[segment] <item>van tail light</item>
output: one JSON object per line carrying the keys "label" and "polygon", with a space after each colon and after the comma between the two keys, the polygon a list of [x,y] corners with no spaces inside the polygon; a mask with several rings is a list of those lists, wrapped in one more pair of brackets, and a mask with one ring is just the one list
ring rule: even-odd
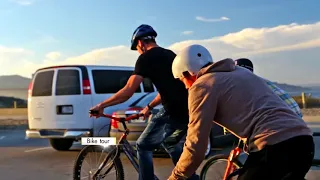
{"label": "van tail light", "polygon": [[[111,126],[116,129],[118,129],[118,124],[116,120],[112,119],[111,120]],[[114,113],[113,112],[112,117],[116,117],[116,114]]]}
{"label": "van tail light", "polygon": [[91,90],[90,81],[88,80],[83,80],[83,94],[91,94]]}
{"label": "van tail light", "polygon": [[31,98],[32,92],[33,81],[31,80],[30,84],[29,82],[28,93],[28,100],[32,99]]}

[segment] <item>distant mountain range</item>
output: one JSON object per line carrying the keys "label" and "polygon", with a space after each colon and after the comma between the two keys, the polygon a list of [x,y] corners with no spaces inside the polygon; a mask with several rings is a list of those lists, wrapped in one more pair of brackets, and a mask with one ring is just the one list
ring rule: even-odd
{"label": "distant mountain range", "polygon": [[27,101],[19,98],[10,97],[6,97],[0,96],[0,108],[13,108],[14,106],[14,102],[15,100],[17,104],[17,108],[26,108],[27,106]]}
{"label": "distant mountain range", "polygon": [[[24,77],[17,75],[9,75],[7,76],[0,76],[0,90],[3,89],[27,89],[31,80],[32,79]],[[301,86],[291,85],[284,83],[279,83],[275,82],[276,84],[277,85],[286,91],[291,92],[305,91],[320,90],[320,84],[316,85],[311,85]]]}
{"label": "distant mountain range", "polygon": [[294,85],[290,85],[285,83],[280,83],[274,82],[277,86],[284,90],[288,92],[294,92],[311,91],[314,89],[311,87],[306,87]]}
{"label": "distant mountain range", "polygon": [[10,75],[6,76],[0,76],[0,89],[27,89],[31,80],[32,79],[24,77],[17,75]]}
{"label": "distant mountain range", "polygon": [[307,84],[301,85],[304,87],[310,88],[315,91],[320,91],[320,83],[316,83],[312,84]]}

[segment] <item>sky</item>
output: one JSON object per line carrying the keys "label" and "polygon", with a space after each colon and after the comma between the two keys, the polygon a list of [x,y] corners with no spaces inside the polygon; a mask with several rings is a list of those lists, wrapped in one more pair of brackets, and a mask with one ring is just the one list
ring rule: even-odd
{"label": "sky", "polygon": [[134,66],[139,54],[135,51],[130,51],[130,42],[132,34],[136,27],[143,23],[151,25],[158,32],[157,43],[161,46],[172,50],[177,53],[183,48],[192,44],[200,44],[209,49],[215,62],[227,58],[235,58],[245,57],[251,59],[254,64],[255,73],[265,78],[279,82],[298,85],[305,84],[320,84],[320,14],[318,9],[320,1],[316,0],[272,0],[264,1],[242,0],[229,0],[219,1],[205,0],[201,1],[181,0],[168,0],[156,1],[139,0],[135,1],[129,0],[96,0],[92,1],[84,0],[0,0],[0,75],[21,75],[29,78],[35,70],[46,66],[68,64],[81,64]]}

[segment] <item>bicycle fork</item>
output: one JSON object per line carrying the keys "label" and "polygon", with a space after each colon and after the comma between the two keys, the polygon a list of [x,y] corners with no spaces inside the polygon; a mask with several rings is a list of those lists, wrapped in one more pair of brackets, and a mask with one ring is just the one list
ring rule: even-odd
{"label": "bicycle fork", "polygon": [[[102,178],[104,177],[99,177],[98,175],[101,171],[106,165],[109,159],[112,158],[118,158],[119,152],[118,154],[119,150],[118,152],[118,146],[116,146],[116,148],[111,151],[108,156],[106,156],[98,168],[97,171],[95,171],[92,175],[92,179],[94,180],[98,180]],[[109,161],[107,168],[108,166],[107,171],[103,174],[105,175],[112,169],[114,164],[113,165],[113,161],[111,161],[110,163]]]}
{"label": "bicycle fork", "polygon": [[[105,166],[110,158],[119,158],[120,153],[119,150],[119,146],[122,142],[127,136],[129,132],[129,129],[126,129],[126,130],[122,136],[121,136],[119,141],[116,146],[109,154],[107,157],[105,157],[103,161],[98,168],[98,170],[93,173],[92,178],[94,180],[97,178],[100,178],[96,180],[99,180],[102,177],[97,177],[98,175]],[[104,176],[109,173],[109,171],[113,168],[114,164],[114,163],[112,160],[108,165],[107,171],[104,174]]]}
{"label": "bicycle fork", "polygon": [[228,158],[228,162],[226,170],[224,176],[223,180],[224,180],[232,179],[227,177],[231,174],[230,173],[234,171],[234,167],[232,162],[238,157],[241,151],[241,148],[237,147],[231,151]]}

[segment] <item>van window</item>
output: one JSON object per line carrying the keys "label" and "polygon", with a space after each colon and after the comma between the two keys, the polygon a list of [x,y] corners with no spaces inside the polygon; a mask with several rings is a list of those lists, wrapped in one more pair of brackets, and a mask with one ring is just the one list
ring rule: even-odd
{"label": "van window", "polygon": [[58,72],[56,84],[56,90],[55,94],[58,95],[77,95],[81,94],[80,82],[80,78],[79,71],[77,70],[64,70],[60,69],[62,70],[58,70]]}
{"label": "van window", "polygon": [[[127,81],[131,75],[132,75],[133,71],[123,70],[92,70],[93,80],[94,81],[95,93],[99,94],[114,93],[118,92],[118,91],[126,85]],[[141,92],[141,90],[140,85],[139,88],[135,91],[137,92]]]}
{"label": "van window", "polygon": [[152,81],[148,78],[144,78],[143,83],[144,91],[147,92],[154,92],[154,87]]}
{"label": "van window", "polygon": [[32,96],[51,96],[52,94],[52,87],[54,71],[52,70],[50,71],[45,71],[37,73],[34,80],[34,84],[32,90]]}

